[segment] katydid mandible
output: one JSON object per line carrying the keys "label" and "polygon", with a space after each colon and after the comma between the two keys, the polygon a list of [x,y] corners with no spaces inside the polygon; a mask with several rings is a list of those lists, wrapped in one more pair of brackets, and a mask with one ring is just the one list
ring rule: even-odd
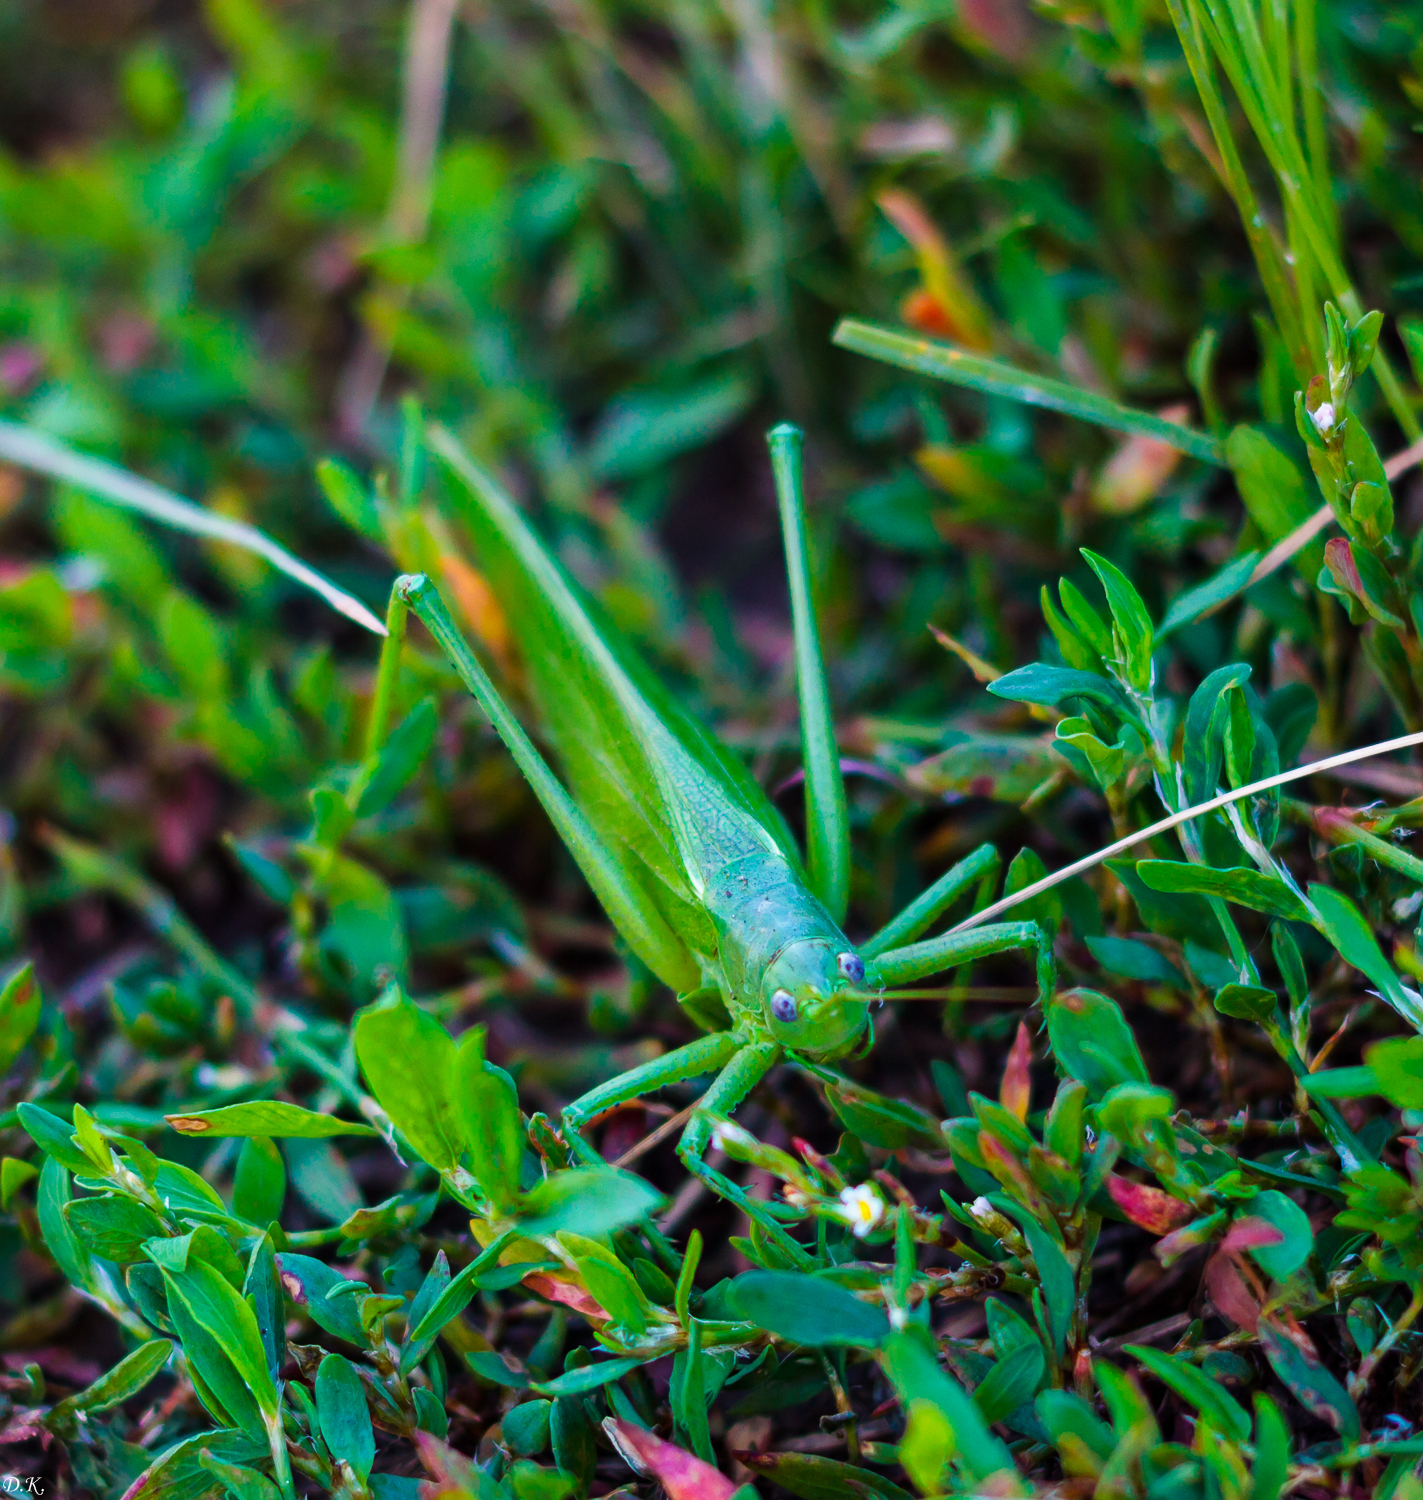
{"label": "katydid mandible", "polygon": [[710,1033],[597,1087],[564,1108],[562,1119],[571,1149],[588,1163],[600,1160],[581,1130],[599,1114],[671,1084],[717,1073],[676,1148],[688,1170],[742,1209],[797,1260],[803,1253],[776,1219],[704,1159],[716,1115],[730,1115],[783,1056],[829,1061],[872,1039],[870,1009],[887,988],[1016,947],[1037,953],[1039,987],[1050,990],[1054,965],[1045,932],[1034,922],[1010,922],[917,941],[960,895],[996,870],[998,856],[986,847],[950,870],[875,936],[857,946],[843,933],[850,865],[846,801],[812,601],[797,429],[781,425],[769,437],[788,565],[801,716],[809,858],[806,864],[781,816],[729,750],[685,712],[607,625],[532,531],[511,499],[440,427],[431,427],[428,442],[442,464],[455,513],[473,543],[477,565],[513,627],[530,692],[565,776],[553,772],[452,620],[434,584],[423,573],[398,578],[392,598],[392,650],[402,634],[397,618],[407,606],[423,621],[503,739],[622,938]]}

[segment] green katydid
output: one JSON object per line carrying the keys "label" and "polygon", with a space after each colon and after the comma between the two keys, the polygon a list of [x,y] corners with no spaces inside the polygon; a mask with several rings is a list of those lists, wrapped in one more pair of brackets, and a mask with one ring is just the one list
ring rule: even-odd
{"label": "green katydid", "polygon": [[644,664],[607,629],[498,484],[438,426],[429,435],[484,577],[514,628],[531,693],[568,785],[550,768],[455,625],[431,580],[420,574],[398,578],[392,599],[390,651],[398,650],[405,606],[423,620],[508,747],[623,939],[710,1033],[595,1088],[566,1107],[562,1118],[571,1149],[590,1162],[599,1158],[580,1132],[597,1115],[663,1087],[716,1072],[677,1148],[688,1170],[751,1215],[791,1255],[802,1253],[767,1210],[704,1160],[716,1115],[730,1115],[782,1057],[819,1061],[840,1057],[873,1038],[869,1012],[886,988],[1017,947],[1037,952],[1040,987],[1052,986],[1052,951],[1040,926],[1018,921],[917,941],[962,892],[981,882],[998,857],[986,848],[949,871],[874,937],[856,947],[842,930],[848,898],[849,840],[846,801],[810,590],[798,430],[783,425],[769,435],[788,562],[802,726],[808,854],[805,865],[782,817],[728,749],[680,707]]}

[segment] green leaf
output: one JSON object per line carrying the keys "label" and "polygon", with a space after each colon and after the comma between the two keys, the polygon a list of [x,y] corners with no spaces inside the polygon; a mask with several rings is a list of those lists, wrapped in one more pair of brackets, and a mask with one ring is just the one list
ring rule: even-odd
{"label": "green leaf", "polygon": [[268,1367],[266,1353],[253,1308],[212,1265],[190,1259],[185,1269],[176,1273],[160,1265],[168,1288],[170,1310],[177,1300],[195,1323],[215,1342],[269,1425],[278,1420],[280,1399]]}
{"label": "green leaf", "polygon": [[1146,943],[1127,938],[1087,935],[1084,940],[1088,949],[1104,970],[1111,974],[1144,983],[1165,984],[1181,988],[1186,984],[1183,975],[1163,954]]}
{"label": "green leaf", "polygon": [[331,1290],[347,1284],[346,1279],[325,1263],[305,1255],[283,1252],[276,1257],[285,1293],[325,1331],[363,1348],[369,1343],[361,1324],[354,1298],[350,1295],[330,1296]]}
{"label": "green leaf", "polygon": [[249,1466],[231,1464],[203,1450],[199,1456],[199,1466],[220,1481],[228,1500],[281,1500],[281,1492],[273,1481],[264,1474]]}
{"label": "green leaf", "polygon": [[461,1036],[453,1064],[456,1098],[463,1112],[470,1167],[483,1195],[498,1209],[510,1209],[518,1197],[521,1163],[527,1136],[515,1085],[508,1073],[484,1060],[484,1028],[472,1027]]}
{"label": "green leaf", "polygon": [[927,1401],[939,1409],[953,1433],[958,1459],[971,1479],[980,1480],[1014,1468],[1008,1449],[993,1435],[975,1403],[952,1377],[940,1368],[935,1352],[924,1336],[911,1328],[891,1333],[882,1348],[881,1357],[888,1378],[906,1409],[915,1401]]}
{"label": "green leaf", "polygon": [[1091,1405],[1078,1394],[1064,1390],[1046,1389],[1037,1395],[1034,1405],[1036,1415],[1060,1449],[1064,1435],[1075,1437],[1098,1460],[1105,1462],[1110,1456],[1116,1444],[1111,1428],[1097,1416]]}
{"label": "green leaf", "polygon": [[181,590],[174,588],[169,591],[159,607],[158,633],[169,661],[185,690],[199,701],[219,700],[228,692],[229,668],[221,628],[209,611]]}
{"label": "green leaf", "polygon": [[388,968],[403,977],[408,962],[407,941],[398,903],[388,885],[374,871],[354,859],[310,846],[297,846],[297,852],[320,870],[319,884],[328,904],[328,916],[320,941],[347,966],[358,986],[370,986],[381,968]]}
{"label": "green leaf", "polygon": [[227,1429],[200,1433],[179,1443],[159,1456],[130,1487],[135,1495],[141,1494],[144,1500],[205,1500],[214,1490],[212,1471],[201,1464],[204,1453],[224,1462],[248,1464],[262,1460],[267,1452],[265,1440],[253,1437],[239,1430]]}
{"label": "green leaf", "polygon": [[667,389],[657,388],[620,397],[606,412],[592,440],[588,460],[592,476],[600,480],[624,480],[655,469],[679,453],[702,446],[734,422],[754,398],[756,388],[743,372],[736,370],[715,376],[689,387]]}
{"label": "green leaf", "polygon": [[1386,1000],[1417,1030],[1423,1030],[1423,1003],[1404,986],[1382,952],[1368,924],[1351,900],[1341,893],[1320,884],[1311,884],[1307,893],[1318,917],[1315,923],[1349,965],[1364,973]]}
{"label": "green leaf", "polygon": [[226,1137],[300,1138],[314,1139],[348,1135],[376,1136],[380,1133],[369,1125],[345,1121],[279,1100],[259,1100],[198,1112],[166,1115],[165,1119],[171,1128],[185,1135],[205,1135],[213,1138]]}
{"label": "green leaf", "polygon": [[71,1230],[64,1210],[71,1201],[70,1174],[54,1156],[46,1158],[40,1177],[40,1184],[37,1195],[37,1217],[45,1244],[64,1276],[77,1288],[93,1292],[98,1284],[98,1273],[91,1256]]}
{"label": "green leaf", "polygon": [[1149,692],[1152,680],[1153,625],[1149,614],[1138,592],[1124,573],[1103,556],[1084,548],[1082,554],[1102,584],[1115,627],[1114,644],[1129,683],[1139,692]]}
{"label": "green leaf", "polygon": [[1262,1392],[1257,1392],[1254,1398],[1256,1424],[1255,1441],[1255,1462],[1253,1467],[1250,1500],[1278,1500],[1287,1482],[1290,1453],[1289,1433],[1283,1417],[1274,1401]]}
{"label": "green leaf", "polygon": [[[1283,445],[1261,429],[1237,425],[1226,442],[1226,454],[1247,512],[1270,544],[1279,542],[1310,518],[1319,509],[1319,493]],[[1320,545],[1316,542],[1304,550],[1313,556],[1298,558],[1296,565],[1307,579],[1312,579],[1319,569]]]}
{"label": "green leaf", "polygon": [[1023,1343],[995,1362],[973,1393],[973,1399],[987,1422],[994,1423],[1003,1420],[1032,1400],[1045,1373],[1045,1357],[1041,1346],[1035,1337],[1031,1343]]}
{"label": "green leaf", "polygon": [[0,1160],[0,1211],[8,1212],[15,1194],[28,1182],[39,1176],[41,1170],[34,1163],[18,1158],[7,1156]]}
{"label": "green leaf", "polygon": [[1274,992],[1261,986],[1233,983],[1220,988],[1213,997],[1214,1008],[1220,1013],[1238,1019],[1253,1021],[1257,1024],[1264,1024],[1274,1017],[1277,1007],[1277,999]]}
{"label": "green leaf", "polygon": [[324,458],[316,463],[315,474],[325,498],[343,522],[363,537],[379,546],[386,544],[377,507],[368,489],[348,466],[339,460]]}
{"label": "green leaf", "polygon": [[346,1162],[329,1140],[294,1138],[285,1139],[282,1147],[292,1188],[300,1199],[322,1220],[333,1225],[343,1224],[367,1208]]}
{"label": "green leaf", "polygon": [[419,1156],[439,1172],[454,1170],[468,1145],[466,1121],[453,1087],[455,1045],[445,1028],[393,986],[377,1004],[360,1012],[354,1030],[355,1051],[363,1073],[379,1103]]}
{"label": "green leaf", "polygon": [[357,808],[358,817],[372,816],[384,810],[405,787],[429,756],[438,727],[438,716],[435,699],[427,698],[419,702],[387,738],[365,782]]}
{"label": "green leaf", "polygon": [[612,1250],[585,1236],[564,1229],[557,1234],[558,1241],[573,1258],[582,1281],[590,1294],[610,1315],[613,1321],[638,1335],[645,1332],[653,1315],[652,1306],[633,1275]]}
{"label": "green leaf", "polygon": [[501,1424],[505,1443],[516,1456],[531,1458],[545,1451],[549,1444],[552,1401],[542,1398],[537,1398],[519,1404],[505,1413]]}
{"label": "green leaf", "polygon": [[647,1362],[644,1358],[628,1357],[593,1363],[566,1371],[554,1379],[533,1384],[532,1388],[542,1395],[553,1397],[567,1397],[581,1395],[618,1379]]}
{"label": "green leaf", "polygon": [[363,1383],[349,1361],[335,1353],[326,1356],[320,1364],[314,1384],[316,1406],[322,1437],[331,1453],[348,1464],[362,1482],[368,1480],[375,1455],[375,1439]]}
{"label": "green leaf", "polygon": [[1374,1076],[1377,1087],[1368,1092],[1380,1092],[1395,1107],[1401,1109],[1423,1109],[1423,1036],[1387,1039],[1368,1048],[1365,1053],[1367,1068]]}
{"label": "green leaf", "polygon": [[1249,1216],[1260,1218],[1281,1232],[1283,1238],[1278,1244],[1250,1246],[1249,1253],[1274,1281],[1283,1281],[1305,1264],[1314,1248],[1314,1234],[1307,1214],[1291,1199],[1278,1190],[1268,1190],[1260,1193],[1245,1206]]}
{"label": "green leaf", "polygon": [[1066,1339],[1076,1307],[1076,1279],[1058,1239],[1033,1217],[1026,1207],[1004,1197],[1001,1210],[1017,1221],[1022,1229],[1036,1268],[1048,1316],[1048,1329],[1057,1355],[1061,1358],[1066,1346]]}
{"label": "green leaf", "polygon": [[932,1403],[919,1399],[911,1403],[906,1414],[905,1428],[898,1447],[898,1460],[922,1495],[936,1495],[944,1490],[945,1471],[954,1450],[953,1432],[944,1414]]}
{"label": "green leaf", "polygon": [[1245,589],[1261,556],[1259,550],[1252,550],[1233,559],[1208,579],[1179,595],[1172,601],[1154,635],[1158,642],[1174,631],[1214,609]]}
{"label": "green leaf", "polygon": [[861,1300],[846,1288],[827,1278],[795,1272],[751,1271],[736,1278],[730,1286],[729,1301],[735,1315],[793,1343],[811,1347],[848,1346],[872,1348],[881,1345],[891,1329],[883,1308]]}
{"label": "green leaf", "polygon": [[1216,721],[1216,707],[1223,693],[1247,681],[1252,673],[1248,664],[1234,663],[1214,670],[1205,678],[1192,695],[1188,707],[1182,746],[1183,777],[1187,794],[1193,802],[1206,800],[1216,795],[1221,768],[1223,748],[1219,734],[1211,732]]}
{"label": "green leaf", "polygon": [[1005,699],[1053,707],[1068,699],[1076,698],[1090,700],[1125,716],[1128,711],[1126,701],[1117,685],[1106,678],[1091,672],[1039,663],[1032,663],[1007,674],[988,684],[988,691]]}
{"label": "green leaf", "polygon": [[771,1479],[776,1486],[804,1500],[913,1500],[909,1493],[871,1469],[811,1454],[792,1452],[771,1452],[747,1456],[746,1462],[753,1472]]}
{"label": "green leaf", "polygon": [[1205,462],[1225,466],[1224,448],[1207,433],[1195,431],[1066,383],[961,350],[949,344],[846,318],[838,324],[832,339],[839,346],[900,367],[969,388],[1070,415],[1112,430],[1149,436]]}
{"label": "green leaf", "polygon": [[521,1232],[531,1238],[555,1235],[565,1228],[594,1238],[647,1217],[663,1203],[662,1195],[643,1179],[625,1171],[590,1166],[557,1172],[537,1183],[524,1197],[524,1210],[528,1216],[521,1221]]}
{"label": "green leaf", "polygon": [[74,1126],[43,1107],[22,1101],[17,1107],[17,1115],[20,1124],[49,1158],[70,1171],[89,1174],[94,1166],[74,1141]]}
{"label": "green leaf", "polygon": [[65,1426],[80,1412],[95,1413],[107,1410],[128,1399],[146,1386],[163,1368],[174,1351],[174,1345],[169,1339],[157,1338],[145,1343],[130,1353],[111,1369],[84,1389],[58,1403],[49,1414],[49,1424],[57,1428]]}
{"label": "green leaf", "polygon": [[1125,1346],[1125,1352],[1133,1356],[1173,1391],[1194,1407],[1222,1434],[1238,1443],[1245,1442],[1250,1437],[1251,1423],[1248,1414],[1220,1384],[1212,1380],[1187,1359],[1172,1357],[1158,1350],[1134,1344]]}
{"label": "green leaf", "polygon": [[42,1000],[32,964],[27,962],[11,976],[0,991],[0,1078],[6,1073],[32,1037],[40,1019]]}
{"label": "green leaf", "polygon": [[1078,988],[1051,997],[1045,1007],[1049,1037],[1054,1058],[1065,1074],[1086,1084],[1094,1099],[1100,1099],[1108,1090],[1121,1083],[1148,1081],[1147,1071],[1132,1032],[1116,1002],[1092,990]]}
{"label": "green leaf", "polygon": [[1312,914],[1295,892],[1279,878],[1249,867],[1222,870],[1179,861],[1149,859],[1137,862],[1136,871],[1148,887],[1161,892],[1214,896],[1274,916],[1293,920],[1308,921]]}
{"label": "green leaf", "polygon": [[277,1220],[281,1213],[286,1191],[286,1170],[280,1151],[270,1138],[258,1136],[246,1138],[238,1155],[234,1176],[233,1199],[233,1212],[247,1222],[265,1226]]}
{"label": "green leaf", "polygon": [[166,1235],[167,1227],[162,1219],[146,1206],[123,1194],[106,1193],[74,1200],[65,1205],[64,1216],[77,1241],[92,1255],[122,1263],[135,1261],[142,1256],[144,1244],[149,1239]]}
{"label": "green leaf", "polygon": [[1348,1441],[1357,1441],[1360,1435],[1360,1418],[1352,1398],[1336,1378],[1319,1363],[1317,1356],[1306,1352],[1278,1325],[1267,1315],[1261,1315],[1258,1326],[1258,1337],[1266,1356],[1278,1377],[1310,1412],[1333,1427]]}

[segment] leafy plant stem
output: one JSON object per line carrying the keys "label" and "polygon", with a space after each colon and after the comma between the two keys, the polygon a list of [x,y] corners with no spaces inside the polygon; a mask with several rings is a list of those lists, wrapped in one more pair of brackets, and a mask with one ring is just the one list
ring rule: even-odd
{"label": "leafy plant stem", "polygon": [[[1329,1138],[1347,1173],[1375,1159],[1346,1123],[1333,1101],[1320,1098],[1310,1100]],[[1277,1008],[1272,1017],[1261,1022],[1261,1028],[1275,1050],[1298,1080],[1309,1076],[1309,1069],[1294,1046],[1285,1018]]]}
{"label": "leafy plant stem", "polygon": [[1349,1382],[1349,1394],[1357,1400],[1366,1391],[1375,1370],[1397,1343],[1412,1327],[1423,1308],[1423,1281],[1413,1287],[1411,1299],[1408,1305],[1361,1363]]}

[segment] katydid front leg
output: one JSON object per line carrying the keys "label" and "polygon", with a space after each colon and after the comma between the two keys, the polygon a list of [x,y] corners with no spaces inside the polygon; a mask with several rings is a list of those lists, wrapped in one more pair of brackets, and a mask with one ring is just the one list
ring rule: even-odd
{"label": "katydid front leg", "polygon": [[889,950],[871,958],[866,965],[867,985],[891,988],[994,954],[1015,949],[1027,949],[1035,952],[1038,985],[1041,998],[1045,1000],[1052,994],[1055,982],[1055,966],[1049,934],[1036,922],[1015,922],[989,925],[959,933],[948,933],[920,942]]}
{"label": "katydid front leg", "polygon": [[594,1088],[566,1106],[561,1113],[566,1137],[571,1148],[580,1159],[590,1164],[602,1165],[602,1158],[580,1132],[595,1117],[615,1107],[655,1092],[661,1088],[723,1069],[743,1048],[746,1040],[730,1032],[720,1032],[701,1037],[660,1057],[632,1069]]}
{"label": "katydid front leg", "polygon": [[602,1165],[602,1158],[580,1131],[599,1114],[664,1087],[720,1069],[717,1077],[699,1101],[699,1110],[683,1133],[676,1152],[691,1173],[718,1194],[737,1205],[798,1262],[806,1259],[805,1253],[770,1214],[738,1184],[708,1165],[703,1157],[714,1127],[706,1115],[731,1115],[780,1058],[783,1048],[771,1041],[750,1042],[734,1033],[721,1032],[699,1038],[595,1088],[563,1108],[564,1135],[573,1152],[587,1164]]}

